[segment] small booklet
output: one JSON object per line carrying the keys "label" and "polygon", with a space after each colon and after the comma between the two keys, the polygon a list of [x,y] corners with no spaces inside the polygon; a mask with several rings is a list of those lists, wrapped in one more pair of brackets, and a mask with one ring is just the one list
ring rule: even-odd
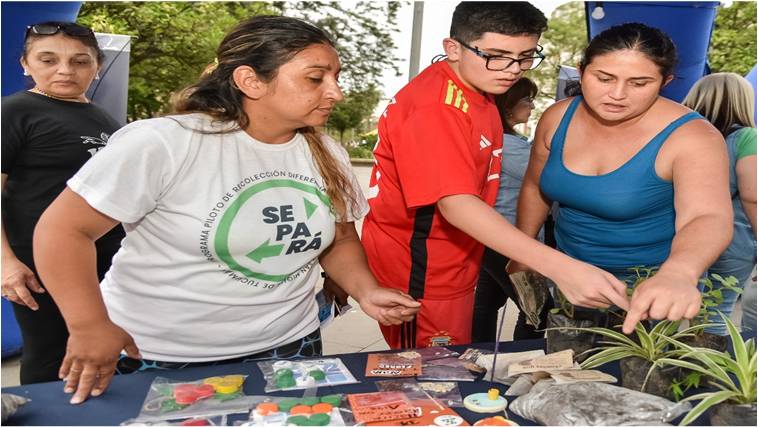
{"label": "small booklet", "polygon": [[368,355],[365,374],[366,377],[409,377],[421,375],[422,370],[422,361],[421,357],[410,358],[401,356],[395,353],[374,353]]}

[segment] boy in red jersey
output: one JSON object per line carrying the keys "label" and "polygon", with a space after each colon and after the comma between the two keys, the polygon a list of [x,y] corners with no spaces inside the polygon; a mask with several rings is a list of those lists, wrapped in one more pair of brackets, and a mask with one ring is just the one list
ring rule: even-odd
{"label": "boy in red jersey", "polygon": [[448,59],[432,64],[396,94],[380,118],[378,126],[379,140],[374,151],[375,161],[368,194],[370,210],[363,224],[362,240],[372,271],[382,286],[403,290],[423,304],[414,321],[398,326],[381,328],[385,339],[394,349],[470,343],[475,286],[484,244],[510,258],[525,264],[553,279],[572,303],[588,307],[627,306],[626,286],[604,271],[572,259],[539,243],[519,231],[493,209],[499,181],[503,128],[491,95],[505,92],[528,70],[536,67],[543,58],[537,42],[546,25],[546,17],[528,2],[461,2],[454,11],[450,34],[442,43]]}

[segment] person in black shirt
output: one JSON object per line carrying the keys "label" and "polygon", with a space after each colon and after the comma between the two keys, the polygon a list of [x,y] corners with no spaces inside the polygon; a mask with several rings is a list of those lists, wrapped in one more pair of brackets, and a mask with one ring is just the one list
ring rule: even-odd
{"label": "person in black shirt", "polygon": [[[107,112],[89,102],[85,94],[93,80],[97,78],[103,56],[93,32],[88,28],[73,23],[49,22],[28,27],[21,64],[34,83],[34,87],[2,98],[2,296],[11,301],[22,333],[21,384],[59,380],[58,371],[64,355],[68,336],[67,327],[55,303],[46,292],[36,273],[32,251],[33,230],[41,214],[65,187],[67,181],[89,159],[106,144],[108,139],[120,126]],[[124,235],[122,227],[117,227],[97,241],[98,273],[100,280],[107,271]],[[60,242],[61,251],[66,251],[66,242]]]}

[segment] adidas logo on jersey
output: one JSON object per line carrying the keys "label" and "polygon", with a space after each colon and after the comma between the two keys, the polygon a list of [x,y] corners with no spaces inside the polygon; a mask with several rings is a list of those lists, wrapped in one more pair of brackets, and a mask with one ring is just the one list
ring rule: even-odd
{"label": "adidas logo on jersey", "polygon": [[480,140],[480,150],[486,149],[486,148],[491,146],[493,144],[483,135],[481,135]]}
{"label": "adidas logo on jersey", "polygon": [[452,80],[448,80],[448,85],[445,99],[444,101],[446,105],[450,105],[461,110],[466,113],[469,107],[467,102],[463,95],[463,91],[454,84]]}

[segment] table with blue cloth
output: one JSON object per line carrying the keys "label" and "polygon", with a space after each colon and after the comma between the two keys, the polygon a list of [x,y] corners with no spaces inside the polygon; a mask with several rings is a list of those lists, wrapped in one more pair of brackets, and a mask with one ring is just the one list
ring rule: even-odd
{"label": "table with blue cloth", "polygon": [[[153,379],[158,376],[185,381],[192,381],[208,377],[236,374],[248,375],[243,391],[248,395],[264,395],[265,380],[256,363],[252,362],[172,370],[158,370],[115,376],[105,393],[99,397],[91,398],[79,405],[68,404],[71,395],[63,393],[63,381],[4,388],[2,393],[11,393],[32,399],[7,421],[6,425],[117,425],[138,415]],[[339,357],[359,382],[354,384],[317,388],[317,395],[377,392],[374,381],[387,378],[368,378],[364,375],[368,353],[348,353],[327,357]],[[545,348],[545,339],[499,343],[499,352],[518,352]],[[472,382],[458,382],[462,397],[474,393],[485,392],[494,386],[503,393],[507,386],[482,380]],[[471,424],[478,420],[497,414],[479,414],[460,407],[454,407],[455,411]],[[447,347],[461,353],[470,347],[493,350],[493,342],[468,345]],[[294,391],[269,393],[272,396],[303,397],[303,389]],[[530,421],[519,417],[508,410],[508,418],[521,425],[536,425]],[[618,363],[609,363],[601,369],[619,378]],[[228,424],[247,419],[247,414],[229,415]],[[708,425],[707,413],[696,420],[692,425]]]}

